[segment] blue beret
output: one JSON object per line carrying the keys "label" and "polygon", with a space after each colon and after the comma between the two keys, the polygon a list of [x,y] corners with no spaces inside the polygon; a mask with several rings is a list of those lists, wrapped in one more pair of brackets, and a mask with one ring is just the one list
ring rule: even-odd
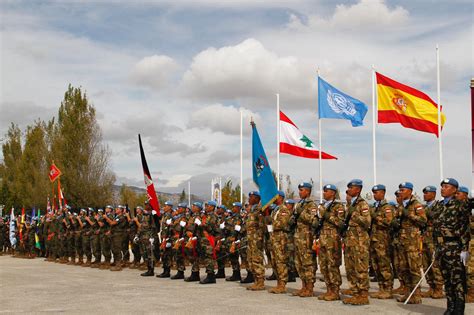
{"label": "blue beret", "polygon": [[216,207],[217,205],[217,203],[215,201],[211,200],[206,203],[207,205]]}
{"label": "blue beret", "polygon": [[173,206],[173,202],[170,200],[169,200],[165,202],[165,205],[173,207],[171,206]]}
{"label": "blue beret", "polygon": [[[82,208],[81,210],[80,208],[80,212],[87,213],[87,210],[86,210]],[[90,207],[89,209],[91,209]]]}
{"label": "blue beret", "polygon": [[108,205],[104,208],[108,208],[113,209],[115,208],[111,205]]}
{"label": "blue beret", "polygon": [[237,207],[242,208],[242,204],[239,202],[235,202],[231,205],[234,207]]}
{"label": "blue beret", "polygon": [[349,188],[352,186],[356,186],[363,187],[363,181],[359,179],[352,179],[347,185],[348,189]]}
{"label": "blue beret", "polygon": [[105,211],[102,209],[98,209],[97,212],[102,213]]}
{"label": "blue beret", "polygon": [[295,204],[295,201],[292,199],[286,199],[285,202],[287,204]]}
{"label": "blue beret", "polygon": [[389,201],[389,204],[393,206],[397,206],[397,203],[393,201]]}
{"label": "blue beret", "polygon": [[138,206],[137,205],[136,210],[142,210],[143,211],[144,210],[142,206]]}
{"label": "blue beret", "polygon": [[200,202],[194,202],[193,205],[194,206],[199,207],[197,208],[202,209],[202,203]]}
{"label": "blue beret", "polygon": [[469,194],[469,190],[468,187],[464,186],[460,186],[458,189],[459,192],[463,192],[464,193]]}
{"label": "blue beret", "polygon": [[459,185],[458,181],[452,178],[447,178],[443,180],[440,185],[447,184],[451,185],[457,188],[459,187]]}
{"label": "blue beret", "polygon": [[435,186],[431,186],[432,185],[428,186],[427,185],[424,189],[423,187],[423,193],[432,192],[436,192],[437,190]]}
{"label": "blue beret", "polygon": [[380,184],[373,186],[372,189],[373,192],[381,190],[386,191],[386,186],[382,184]]}
{"label": "blue beret", "polygon": [[187,206],[187,203],[183,203],[185,202],[181,203],[178,203],[178,208],[187,208],[188,204]]}
{"label": "blue beret", "polygon": [[252,194],[253,195],[260,197],[261,197],[260,193],[257,191],[252,191],[250,192],[249,193],[249,198]]}
{"label": "blue beret", "polygon": [[336,192],[337,192],[337,187],[335,185],[331,184],[328,184],[324,186],[323,189],[324,191],[328,190],[332,190]]}
{"label": "blue beret", "polygon": [[414,186],[411,182],[403,182],[401,183],[400,183],[398,188],[401,189],[403,189],[404,188],[413,190]]}
{"label": "blue beret", "polygon": [[298,187],[299,189],[304,188],[312,189],[312,184],[307,182],[303,182],[299,184]]}
{"label": "blue beret", "polygon": [[227,209],[225,205],[221,205],[216,208],[218,208],[222,209],[227,210]]}
{"label": "blue beret", "polygon": [[272,203],[269,207],[270,210],[274,210],[276,208],[276,204],[274,204]]}
{"label": "blue beret", "polygon": [[394,192],[394,195],[398,197],[398,196],[400,192],[399,190],[398,190]]}
{"label": "blue beret", "polygon": [[278,192],[277,192],[279,196],[283,197],[284,198],[285,198],[285,194],[282,190],[278,190]]}

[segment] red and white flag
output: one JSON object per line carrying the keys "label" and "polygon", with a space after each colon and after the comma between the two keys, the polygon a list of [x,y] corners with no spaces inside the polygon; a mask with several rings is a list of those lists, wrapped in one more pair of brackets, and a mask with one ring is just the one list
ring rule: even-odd
{"label": "red and white flag", "polygon": [[50,168],[49,175],[48,173],[50,181],[53,182],[61,175],[61,172],[53,162]]}
{"label": "red and white flag", "polygon": [[[318,159],[320,158],[320,152],[313,142],[301,132],[295,124],[280,110],[280,140],[279,138],[280,153],[284,153],[305,158]],[[322,152],[322,159],[338,159],[333,156],[326,153]]]}

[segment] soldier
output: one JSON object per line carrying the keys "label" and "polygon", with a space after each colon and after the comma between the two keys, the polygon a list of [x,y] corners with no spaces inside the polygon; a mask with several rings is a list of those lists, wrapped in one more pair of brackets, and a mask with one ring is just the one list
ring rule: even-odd
{"label": "soldier", "polygon": [[345,245],[344,258],[347,276],[350,286],[349,290],[343,290],[342,293],[352,295],[352,297],[343,299],[343,304],[360,305],[369,304],[368,294],[369,286],[369,278],[368,274],[369,262],[369,252],[370,238],[368,232],[370,226],[371,220],[368,203],[360,196],[363,185],[362,179],[352,179],[347,186],[347,192],[348,208],[341,234]]}
{"label": "soldier", "polygon": [[313,253],[312,246],[314,237],[313,232],[320,222],[316,216],[318,210],[315,202],[310,198],[312,189],[312,185],[309,183],[301,183],[298,187],[300,200],[296,205],[293,215],[294,222],[296,222],[295,241],[295,263],[298,274],[302,281],[302,289],[295,292],[293,295],[303,297],[313,297],[314,280],[315,282],[314,271]]}
{"label": "soldier", "polygon": [[456,179],[451,178],[447,178],[441,182],[441,195],[444,199],[436,204],[434,211],[433,235],[437,252],[437,257],[443,275],[447,300],[447,309],[445,314],[464,314],[466,289],[466,272],[465,267],[467,263],[470,237],[470,232],[469,221],[471,213],[467,202],[455,199],[459,185]]}
{"label": "soldier", "polygon": [[227,208],[223,205],[218,206],[216,211],[217,221],[218,231],[217,229],[216,248],[216,256],[218,271],[216,274],[216,279],[222,279],[226,278],[225,273],[225,265],[227,258],[227,249],[226,240],[227,234],[226,223],[227,217],[228,219]]}
{"label": "soldier", "polygon": [[324,186],[323,191],[323,203],[319,208],[318,212],[319,222],[318,229],[320,249],[319,250],[319,259],[320,269],[325,281],[327,292],[317,297],[319,300],[334,301],[340,299],[339,292],[340,286],[342,282],[340,271],[340,266],[342,262],[342,248],[341,239],[339,235],[339,231],[342,227],[344,221],[345,215],[344,207],[341,202],[336,199],[338,192],[336,185],[329,184]]}
{"label": "soldier", "polygon": [[[403,279],[404,283],[407,288],[404,295],[396,299],[399,302],[405,302],[412,291],[418,283],[421,277],[421,261],[420,252],[421,234],[420,230],[426,226],[427,219],[423,205],[412,195],[413,189],[413,184],[409,182],[404,182],[399,185],[400,195],[402,199],[402,204],[397,208],[396,215],[397,220],[395,222],[399,230],[399,240],[401,248],[399,252],[399,257],[400,269],[399,278]],[[418,304],[423,303],[419,286],[411,298],[408,302],[410,304]]]}
{"label": "soldier", "polygon": [[226,278],[226,281],[240,281],[241,279],[240,267],[239,258],[240,246],[246,246],[242,244],[243,240],[241,232],[242,230],[243,219],[241,215],[242,204],[239,202],[234,202],[232,205],[232,213],[227,221],[226,227],[227,231],[228,253],[231,264],[232,270],[232,276]]}
{"label": "soldier", "polygon": [[[140,206],[135,207],[135,215],[130,224],[130,239],[132,240],[131,244],[132,248],[132,252],[134,257],[133,263],[128,267],[131,269],[138,269],[140,266],[141,257],[144,250],[141,249],[140,233],[138,225],[143,219],[143,215],[144,209]],[[157,244],[157,239],[155,239],[154,246],[158,245]]]}
{"label": "soldier", "polygon": [[[296,282],[296,278],[297,274],[295,264],[295,253],[294,234],[296,225],[291,223],[291,219],[290,219],[287,236],[288,238],[287,246],[288,260],[288,282]],[[290,218],[292,218],[295,204],[295,201],[292,199],[285,200],[285,205],[290,212]]]}
{"label": "soldier", "polygon": [[372,187],[372,191],[375,202],[373,214],[371,218],[370,243],[370,248],[372,263],[380,291],[370,294],[370,297],[381,299],[389,299],[393,297],[392,293],[393,285],[393,276],[389,252],[390,252],[391,237],[390,232],[394,211],[394,207],[385,200],[386,187],[380,184]]}
{"label": "soldier", "polygon": [[36,256],[35,253],[35,246],[36,222],[36,218],[34,218],[30,217],[30,221],[29,219],[26,223],[27,231],[27,241],[26,246],[27,258],[32,259]]}
{"label": "soldier", "polygon": [[107,226],[103,217],[104,211],[103,209],[99,209],[96,211],[92,208],[88,208],[87,212],[84,217],[86,223],[88,223],[89,229],[89,233],[85,233],[89,235],[89,242],[86,235],[86,241],[83,241],[83,245],[85,248],[86,255],[88,254],[90,255],[90,259],[92,262],[92,254],[94,257],[94,262],[86,263],[85,267],[89,266],[92,268],[105,268],[110,266],[110,256],[106,267],[106,262],[101,263],[102,257],[102,245],[105,241],[105,231]]}
{"label": "soldier", "polygon": [[122,271],[122,258],[123,260],[122,251],[122,246],[123,240],[125,236],[127,224],[127,220],[123,213],[125,208],[125,207],[120,205],[115,208],[115,215],[113,220],[106,215],[103,216],[111,228],[112,251],[114,259],[113,267],[110,268],[110,271]]}
{"label": "soldier", "polygon": [[161,226],[160,230],[161,236],[161,259],[163,268],[163,272],[156,276],[160,278],[165,278],[170,277],[170,272],[172,252],[172,246],[170,238],[171,238],[171,233],[172,229],[171,229],[173,205],[172,201],[166,201],[163,210],[164,212],[161,221]]}
{"label": "soldier", "polygon": [[84,255],[82,243],[82,230],[81,226],[79,222],[81,217],[76,214],[75,212],[71,218],[71,224],[73,227],[73,236],[75,252],[73,255],[78,257],[78,261],[76,262],[75,263],[75,258],[72,260],[75,265],[82,265],[83,263],[83,257]]}
{"label": "soldier", "polygon": [[205,212],[201,217],[196,223],[198,226],[198,237],[201,247],[201,257],[203,262],[206,267],[206,272],[207,276],[198,283],[202,284],[209,284],[216,283],[216,280],[214,272],[214,265],[216,258],[215,254],[215,250],[217,230],[217,218],[214,212],[217,205],[214,201],[208,201],[206,205]]}
{"label": "soldier", "polygon": [[173,256],[176,263],[177,272],[174,276],[170,276],[172,280],[184,279],[185,264],[184,249],[184,239],[186,223],[188,219],[186,213],[187,203],[179,203],[177,208],[176,213],[173,217],[171,237],[171,242],[173,245]]}
{"label": "soldier", "polygon": [[[422,230],[422,264],[426,280],[430,288],[428,292],[422,292],[422,297],[430,297],[434,299],[440,299],[444,297],[443,288],[442,288],[444,280],[440,269],[438,260],[434,259],[435,247],[433,237],[433,223],[434,213],[433,211],[436,205],[437,201],[435,200],[436,196],[436,187],[432,186],[428,186],[423,189],[423,195],[425,203],[425,211],[427,219],[427,223],[426,228]],[[430,269],[428,271],[429,265],[432,265]]]}
{"label": "soldier", "polygon": [[194,202],[191,208],[192,213],[188,216],[185,231],[185,252],[191,264],[191,275],[183,280],[189,282],[200,281],[199,251],[199,247],[197,235],[197,228],[196,219],[200,219],[200,214],[202,210],[202,203],[198,202]]}
{"label": "soldier", "polygon": [[111,248],[112,244],[111,233],[111,225],[107,222],[114,220],[113,210],[112,206],[108,205],[105,209],[105,213],[101,214],[97,219],[100,227],[100,234],[99,232],[100,240],[100,246],[101,252],[104,257],[104,264],[101,264],[99,268],[102,269],[109,269],[111,266],[111,255],[112,257]]}
{"label": "soldier", "polygon": [[130,225],[132,221],[133,222],[131,217],[130,216],[130,211],[128,207],[128,205],[127,205],[123,207],[123,209],[124,215],[126,219],[127,225],[126,223],[125,233],[123,237],[121,248],[122,253],[123,257],[122,266],[125,267],[129,267],[130,265],[130,241],[133,241],[133,237],[131,237],[131,229]]}
{"label": "soldier", "polygon": [[155,240],[153,233],[153,220],[151,214],[148,209],[144,209],[140,206],[136,207],[137,215],[133,220],[138,229],[138,236],[134,239],[134,243],[139,243],[140,249],[140,254],[143,258],[147,266],[147,271],[140,276],[154,276],[154,261],[153,248]]}
{"label": "soldier", "polygon": [[[393,268],[392,267],[394,278],[398,278],[400,285],[397,289],[392,290],[392,294],[400,294],[404,295],[407,289],[405,285],[404,280],[399,276],[400,272],[400,263],[399,259],[400,255],[399,253],[402,249],[399,238],[399,228],[397,225],[398,220],[392,220],[391,234],[392,240],[392,246],[391,257]],[[399,189],[395,193],[396,200],[395,209],[402,205],[402,200],[401,195]],[[395,210],[394,217],[397,211]]]}
{"label": "soldier", "polygon": [[0,256],[2,256],[4,252],[5,240],[5,235],[4,231],[5,223],[4,218],[0,216]]}
{"label": "soldier", "polygon": [[83,263],[83,257],[82,254],[79,258],[79,263],[84,267],[90,267],[92,259],[91,244],[91,236],[92,232],[91,225],[88,221],[87,214],[87,210],[81,208],[80,215],[77,219],[79,224],[82,235],[81,240],[81,244],[78,245],[82,247],[82,252],[86,257],[86,261],[87,262]]}
{"label": "soldier", "polygon": [[[239,283],[253,283],[254,281],[253,275],[249,269],[247,250],[248,248],[248,244],[246,224],[247,217],[251,207],[247,202],[241,210],[241,217],[242,221],[240,234],[241,240],[239,247],[239,253],[241,264],[241,269],[245,269],[247,273],[246,278],[242,279]],[[241,243],[243,239],[246,243]]]}
{"label": "soldier", "polygon": [[286,293],[286,285],[288,278],[288,260],[287,247],[289,226],[289,222],[291,214],[284,204],[285,193],[282,191],[278,191],[278,195],[275,202],[276,206],[271,213],[271,224],[268,230],[270,234],[272,247],[272,257],[276,269],[277,285],[275,288],[269,290],[270,293],[279,294]]}

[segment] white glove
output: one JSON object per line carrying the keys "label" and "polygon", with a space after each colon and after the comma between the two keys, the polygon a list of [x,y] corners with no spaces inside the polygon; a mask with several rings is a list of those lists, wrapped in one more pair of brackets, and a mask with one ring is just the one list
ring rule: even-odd
{"label": "white glove", "polygon": [[234,227],[235,231],[240,232],[241,228],[241,226],[239,225],[235,225]]}
{"label": "white glove", "polygon": [[219,225],[220,229],[224,229],[225,225],[224,221],[223,223],[222,223]]}
{"label": "white glove", "polygon": [[169,242],[166,243],[166,248],[169,248],[173,245]]}
{"label": "white glove", "polygon": [[171,219],[167,219],[166,222],[167,225],[170,225],[172,221]]}
{"label": "white glove", "polygon": [[267,231],[270,233],[274,232],[273,231],[273,226],[271,225],[267,225]]}
{"label": "white glove", "polygon": [[154,243],[154,238],[150,238],[149,240],[152,246]]}
{"label": "white glove", "polygon": [[186,222],[185,221],[181,221],[180,224],[181,227],[185,227],[186,226]]}
{"label": "white glove", "polygon": [[202,221],[198,218],[195,219],[195,224],[199,226],[200,226],[202,222],[200,222]]}
{"label": "white glove", "polygon": [[152,215],[156,215],[158,213],[154,210],[152,210]]}
{"label": "white glove", "polygon": [[461,261],[465,267],[466,266],[467,266],[468,261],[469,257],[469,252],[467,251],[462,251],[460,255]]}
{"label": "white glove", "polygon": [[140,241],[139,240],[138,236],[135,236],[133,240],[133,243],[136,244]]}

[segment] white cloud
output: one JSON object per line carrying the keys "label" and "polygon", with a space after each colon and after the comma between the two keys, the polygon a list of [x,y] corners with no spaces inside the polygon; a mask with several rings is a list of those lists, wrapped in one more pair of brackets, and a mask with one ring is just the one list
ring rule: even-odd
{"label": "white cloud", "polygon": [[178,66],[174,59],[164,55],[153,55],[142,59],[134,66],[130,76],[132,81],[138,85],[140,85],[155,89],[159,89],[164,87],[168,84],[169,80],[176,70],[177,70]]}

